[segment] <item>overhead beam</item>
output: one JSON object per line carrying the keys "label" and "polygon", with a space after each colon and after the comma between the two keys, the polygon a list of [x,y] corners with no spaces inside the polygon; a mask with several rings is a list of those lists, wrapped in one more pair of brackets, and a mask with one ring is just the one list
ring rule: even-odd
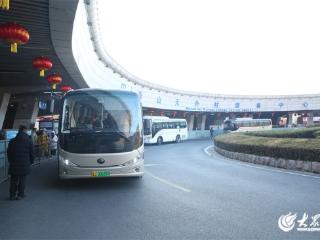
{"label": "overhead beam", "polygon": [[9,93],[14,94],[31,93],[36,93],[44,91],[46,91],[50,90],[50,87],[47,85],[40,85],[34,86],[27,85],[23,86],[14,86],[4,87],[0,87],[0,93]]}
{"label": "overhead beam", "polygon": [[49,19],[50,23],[51,39],[56,53],[62,64],[73,80],[81,88],[87,88],[88,85],[83,78],[74,58],[72,50],[72,41],[73,25],[76,12],[78,4],[78,0],[70,0],[66,1],[56,0],[49,0]]}

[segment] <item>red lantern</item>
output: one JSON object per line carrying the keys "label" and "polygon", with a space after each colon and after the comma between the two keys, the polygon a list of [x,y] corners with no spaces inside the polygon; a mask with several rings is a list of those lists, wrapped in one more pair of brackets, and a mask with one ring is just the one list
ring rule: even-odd
{"label": "red lantern", "polygon": [[32,63],[33,67],[39,69],[40,71],[40,76],[44,78],[45,70],[47,70],[51,69],[53,65],[51,60],[49,58],[41,56],[42,57],[38,57],[34,59]]}
{"label": "red lantern", "polygon": [[4,39],[5,40],[11,44],[11,52],[13,53],[17,53],[17,46],[23,44],[27,43],[29,40],[29,34],[27,30],[23,27],[15,23],[5,23],[0,26],[0,38]]}
{"label": "red lantern", "polygon": [[64,85],[63,84],[60,88],[61,91],[65,93],[68,93],[66,92],[70,91],[74,89],[70,86]]}
{"label": "red lantern", "polygon": [[52,90],[55,90],[56,89],[56,85],[61,83],[62,81],[62,77],[60,75],[56,74],[50,74],[52,75],[48,75],[47,78],[48,83],[52,85]]}
{"label": "red lantern", "polygon": [[0,0],[0,7],[4,10],[9,10],[10,6],[10,0]]}

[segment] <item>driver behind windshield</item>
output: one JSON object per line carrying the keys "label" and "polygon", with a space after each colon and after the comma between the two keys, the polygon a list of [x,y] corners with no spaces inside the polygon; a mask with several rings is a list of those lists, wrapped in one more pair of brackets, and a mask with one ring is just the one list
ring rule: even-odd
{"label": "driver behind windshield", "polygon": [[100,118],[96,115],[94,115],[91,122],[92,122],[92,124],[93,128],[101,128],[101,123]]}
{"label": "driver behind windshield", "polygon": [[117,129],[117,124],[111,115],[112,114],[107,113],[109,112],[104,112],[103,127],[103,128],[108,129]]}

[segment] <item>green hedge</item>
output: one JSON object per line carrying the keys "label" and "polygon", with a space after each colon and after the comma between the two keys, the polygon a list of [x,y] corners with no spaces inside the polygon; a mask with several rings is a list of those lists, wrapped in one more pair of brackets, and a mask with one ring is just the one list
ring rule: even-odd
{"label": "green hedge", "polygon": [[314,136],[315,138],[319,138],[320,140],[320,130],[315,132],[314,131]]}
{"label": "green hedge", "polygon": [[266,137],[285,138],[317,138],[315,137],[319,136],[320,128],[318,127],[314,127],[312,128],[295,129],[285,130],[278,130],[266,131],[254,132],[250,132],[246,133],[247,135],[254,136]]}
{"label": "green hedge", "polygon": [[308,138],[282,138],[250,136],[250,135],[242,133],[230,133],[215,137],[214,142],[217,147],[230,151],[256,155],[263,156],[267,156],[276,158],[280,158],[296,160],[315,161],[320,161],[320,138],[306,139]]}

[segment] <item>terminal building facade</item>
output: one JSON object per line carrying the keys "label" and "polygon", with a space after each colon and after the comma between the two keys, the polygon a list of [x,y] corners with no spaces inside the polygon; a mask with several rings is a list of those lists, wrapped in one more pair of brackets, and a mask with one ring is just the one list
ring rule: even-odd
{"label": "terminal building facade", "polygon": [[[68,9],[74,9],[74,16],[69,14],[67,18],[62,17],[64,6],[61,1],[53,1],[49,3],[51,39],[53,51],[56,55],[55,65],[59,64],[64,77],[73,88],[82,88],[87,87],[109,89],[119,89],[133,91],[139,94],[141,99],[144,115],[160,115],[187,119],[189,130],[208,130],[210,125],[219,127],[226,118],[244,117],[263,118],[271,118],[274,126],[309,125],[320,122],[320,94],[298,95],[251,96],[240,93],[236,95],[224,95],[212,93],[204,93],[185,91],[166,87],[147,81],[138,78],[126,70],[108,55],[102,43],[100,35],[98,11],[98,1],[93,0],[89,1],[68,1]],[[43,95],[44,88],[35,82],[36,74],[26,76],[34,81],[30,87],[35,91],[28,93],[23,92],[28,88],[23,86],[19,88],[13,87],[0,91],[0,123],[2,127],[16,128],[20,124],[31,125],[35,123],[37,115],[44,115],[49,113],[49,104],[42,103],[49,99],[49,95]],[[26,59],[31,59],[35,51],[30,51]],[[61,28],[61,19],[67,22]],[[36,88],[42,89],[35,95]],[[8,77],[8,85],[13,81]],[[38,109],[44,107],[46,104],[46,110]],[[67,35],[62,31],[71,32]],[[20,89],[21,95],[16,93]],[[42,53],[39,49],[36,54]]]}
{"label": "terminal building facade", "polygon": [[[113,60],[107,53],[101,41],[98,27],[99,23],[97,1],[91,1],[90,4],[79,4],[75,20],[73,36],[73,45],[74,55],[78,66],[83,76],[91,87],[129,90],[137,92],[140,96],[144,111],[144,115],[160,115],[172,117],[186,118],[188,122],[189,130],[207,130],[212,125],[217,126],[221,125],[225,118],[243,117],[266,118],[271,118],[274,126],[284,126],[302,124],[309,125],[316,121],[320,115],[320,94],[311,95],[265,96],[231,95],[225,95],[210,93],[203,93],[184,91],[170,88],[155,84],[138,78],[127,71]],[[80,28],[85,24],[89,28]]]}

